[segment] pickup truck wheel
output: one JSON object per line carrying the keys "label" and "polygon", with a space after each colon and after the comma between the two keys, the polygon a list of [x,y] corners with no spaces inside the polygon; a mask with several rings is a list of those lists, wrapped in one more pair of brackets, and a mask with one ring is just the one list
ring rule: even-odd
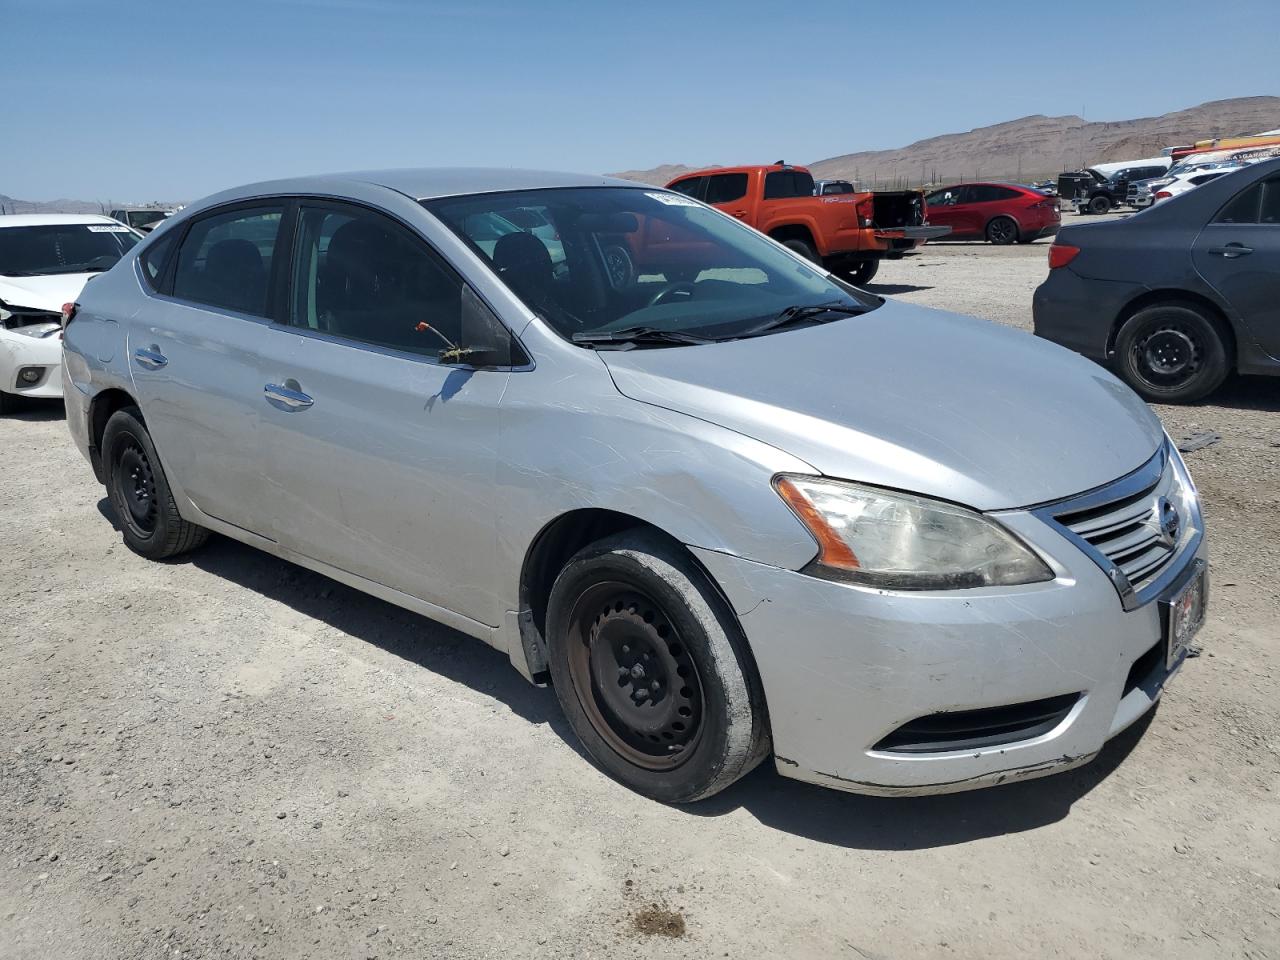
{"label": "pickup truck wheel", "polygon": [[844,274],[848,280],[856,286],[866,286],[878,273],[880,263],[879,259],[860,260]]}
{"label": "pickup truck wheel", "polygon": [[735,617],[703,573],[679,547],[652,533],[629,531],[587,545],[566,564],[552,587],[547,610],[547,637],[553,685],[568,720],[593,760],[607,773],[640,794],[665,803],[693,802],[721,791],[756,766],[768,750],[763,694]]}
{"label": "pickup truck wheel", "polygon": [[784,246],[808,260],[812,262],[818,262],[818,256],[809,244],[802,240],[796,239],[789,239],[782,242]]}
{"label": "pickup truck wheel", "polygon": [[1094,214],[1105,214],[1109,212],[1112,206],[1110,198],[1104,195],[1099,195],[1090,199],[1088,206],[1089,211]]}
{"label": "pickup truck wheel", "polygon": [[102,443],[102,456],[105,469],[107,495],[116,515],[126,546],[148,559],[161,560],[195,549],[207,541],[209,530],[185,520],[180,516],[153,444],[136,408],[126,406],[112,414],[104,429]]}
{"label": "pickup truck wheel", "polygon": [[986,227],[986,237],[989,242],[996,245],[1010,245],[1017,241],[1019,234],[1019,226],[1011,217],[995,217]]}
{"label": "pickup truck wheel", "polygon": [[1140,395],[1152,402],[1177,403],[1194,401],[1210,393],[1223,382],[1229,371],[1227,352],[1219,321],[1191,303],[1170,302],[1153,305],[1140,310],[1125,322],[1117,336],[1115,353],[1120,375]]}

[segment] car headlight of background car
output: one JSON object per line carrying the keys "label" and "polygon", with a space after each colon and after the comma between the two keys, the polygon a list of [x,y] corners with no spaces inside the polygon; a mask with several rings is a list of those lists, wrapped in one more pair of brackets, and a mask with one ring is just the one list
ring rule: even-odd
{"label": "car headlight of background car", "polygon": [[986,516],[963,507],[918,496],[816,477],[781,475],[774,480],[775,488],[818,542],[819,554],[803,572],[832,579],[902,590],[953,589],[1033,583],[1053,580],[1053,573],[1040,557],[1006,528]]}

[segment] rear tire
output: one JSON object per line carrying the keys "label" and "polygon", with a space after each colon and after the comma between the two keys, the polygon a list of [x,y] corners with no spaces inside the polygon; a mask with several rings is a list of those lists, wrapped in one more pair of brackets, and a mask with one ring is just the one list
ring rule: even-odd
{"label": "rear tire", "polygon": [[846,272],[846,277],[851,283],[858,287],[866,286],[877,275],[881,261],[877,259],[861,260]]}
{"label": "rear tire", "polygon": [[995,218],[988,223],[985,231],[986,239],[994,245],[1011,245],[1019,239],[1019,227],[1016,221],[1009,217],[1002,216]]}
{"label": "rear tire", "polygon": [[105,427],[101,446],[107,494],[114,510],[126,545],[135,552],[149,559],[162,560],[198,548],[206,542],[210,531],[181,518],[153,444],[136,407],[124,407],[112,414]]}
{"label": "rear tire", "polygon": [[1088,206],[1089,212],[1095,214],[1100,215],[1108,213],[1111,209],[1112,203],[1109,197],[1102,195],[1098,195],[1090,199]]}
{"label": "rear tire", "polygon": [[759,763],[769,750],[763,693],[735,617],[687,553],[657,533],[632,530],[595,542],[577,553],[557,576],[549,598],[546,631],[553,684],[564,713],[592,759],[611,776],[642,795],[666,803],[684,803],[706,798],[729,786]]}
{"label": "rear tire", "polygon": [[1134,390],[1150,402],[1183,403],[1200,399],[1220,386],[1230,371],[1226,335],[1219,319],[1196,305],[1184,302],[1165,302],[1146,307],[1125,321],[1117,336],[1115,352],[1116,365],[1121,376]]}
{"label": "rear tire", "polygon": [[817,263],[818,259],[817,254],[807,242],[797,239],[790,239],[782,241],[784,246],[808,260]]}

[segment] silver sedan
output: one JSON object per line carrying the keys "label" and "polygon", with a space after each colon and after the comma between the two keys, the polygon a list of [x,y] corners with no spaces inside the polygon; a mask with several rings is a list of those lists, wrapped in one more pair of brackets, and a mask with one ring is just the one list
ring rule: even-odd
{"label": "silver sedan", "polygon": [[287,180],[234,189],[185,208],[86,289],[66,326],[64,360],[69,429],[104,485],[128,547],[156,560],[198,548],[213,530],[450,625],[501,650],[531,682],[552,684],[572,726],[600,767],[635,790],[665,802],[695,801],[723,789],[769,756],[783,775],[861,793],[940,793],[1046,774],[1083,763],[1154,704],[1205,615],[1206,556],[1198,494],[1149,408],[1103,368],[1010,328],[886,300],[846,284],[733,219],[677,193],[605,178],[507,171],[406,170]]}

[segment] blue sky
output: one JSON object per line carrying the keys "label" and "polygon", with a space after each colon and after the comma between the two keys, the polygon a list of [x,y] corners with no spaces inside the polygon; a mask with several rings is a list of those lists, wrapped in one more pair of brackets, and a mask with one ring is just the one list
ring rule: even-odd
{"label": "blue sky", "polygon": [[0,193],[25,199],[192,199],[223,187],[274,176],[371,167],[453,165],[531,166],[599,172],[666,163],[806,162],[856,150],[896,147],[921,138],[1039,113],[1128,120],[1232,96],[1280,94],[1280,2],[1008,2],[723,2],[639,3],[491,0],[0,0],[0,131]]}

